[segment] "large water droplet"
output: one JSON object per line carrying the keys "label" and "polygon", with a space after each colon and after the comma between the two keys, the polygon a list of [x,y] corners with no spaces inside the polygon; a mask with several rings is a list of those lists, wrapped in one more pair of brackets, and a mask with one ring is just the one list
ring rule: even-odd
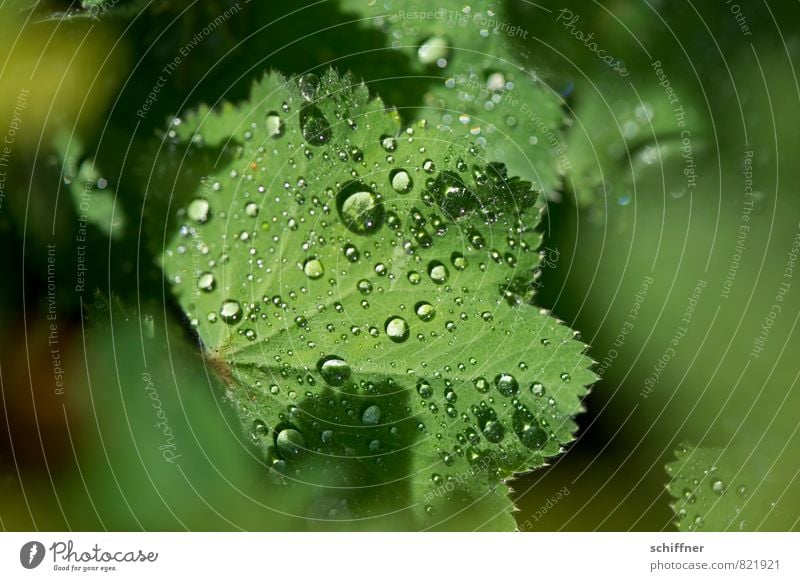
{"label": "large water droplet", "polygon": [[362,422],[366,425],[375,425],[379,423],[382,417],[382,412],[379,406],[375,405],[371,405],[365,409],[362,415]]}
{"label": "large water droplet", "polygon": [[365,185],[359,182],[350,182],[337,194],[337,207],[340,217],[347,228],[357,234],[364,235],[373,233],[379,229],[383,223],[384,213],[383,205],[377,195]]}
{"label": "large water droplet", "polygon": [[254,202],[250,202],[245,205],[245,213],[250,217],[257,217],[259,213],[259,205]]}
{"label": "large water droplet", "polygon": [[417,52],[417,57],[420,63],[427,65],[436,63],[441,66],[443,59],[445,67],[450,50],[449,43],[445,37],[438,35],[433,35],[423,42]]}
{"label": "large water droplet", "polygon": [[413,181],[408,172],[402,169],[395,169],[390,174],[390,181],[393,188],[396,192],[404,194],[410,192],[413,187]]}
{"label": "large water droplet", "polygon": [[427,302],[423,301],[415,304],[415,312],[420,319],[425,322],[431,321],[435,318],[436,312],[434,306]]}
{"label": "large water droplet", "polygon": [[350,379],[351,369],[348,363],[341,357],[334,355],[328,355],[321,358],[317,363],[317,370],[328,385],[335,387],[341,386]]}
{"label": "large water droplet", "polygon": [[210,216],[210,205],[208,201],[202,198],[198,198],[191,201],[187,209],[187,213],[190,219],[200,224],[207,222]]}
{"label": "large water droplet", "polygon": [[547,434],[541,427],[534,415],[525,406],[519,406],[514,412],[512,422],[514,431],[522,444],[529,448],[537,450],[542,448],[547,442],[548,438]]}
{"label": "large water droplet", "polygon": [[310,145],[317,146],[321,146],[330,141],[332,134],[330,124],[320,109],[313,105],[308,105],[301,110],[300,115],[300,120],[301,132],[304,138]]}
{"label": "large water droplet", "polygon": [[385,325],[385,331],[391,340],[396,343],[402,343],[408,339],[410,331],[409,326],[406,321],[402,318],[394,316],[388,319]]}
{"label": "large water droplet", "polygon": [[427,381],[423,380],[419,380],[417,384],[417,390],[420,396],[425,399],[430,398],[433,394],[433,389],[431,385]]}
{"label": "large water droplet", "polygon": [[220,310],[220,315],[223,321],[228,324],[233,324],[239,321],[241,317],[242,311],[240,303],[235,300],[227,300],[222,303]]}
{"label": "large water droplet", "polygon": [[316,98],[321,84],[319,77],[312,73],[308,73],[301,76],[298,80],[298,85],[303,99],[310,102]]}
{"label": "large water droplet", "polygon": [[276,138],[280,137],[284,134],[285,126],[283,121],[277,112],[271,111],[266,116],[265,121],[266,131],[268,137]]}
{"label": "large water droplet", "polygon": [[305,451],[305,441],[301,433],[295,429],[287,428],[280,431],[276,439],[276,446],[280,455],[285,459],[294,458],[300,456]]}
{"label": "large water droplet", "polygon": [[303,271],[309,278],[313,279],[317,279],[324,275],[324,267],[322,263],[319,259],[315,258],[308,258],[303,265]]}
{"label": "large water droplet", "polygon": [[204,272],[206,273],[201,274],[197,282],[197,287],[201,290],[206,292],[210,292],[214,290],[216,286],[216,282],[213,274],[209,272]]}
{"label": "large water droplet", "polygon": [[498,391],[504,396],[509,397],[516,395],[519,391],[519,385],[516,379],[512,375],[505,373],[501,373],[494,378],[495,385]]}
{"label": "large water droplet", "polygon": [[428,273],[433,282],[437,284],[442,284],[447,281],[449,274],[447,267],[442,263],[438,261],[431,261],[428,266]]}

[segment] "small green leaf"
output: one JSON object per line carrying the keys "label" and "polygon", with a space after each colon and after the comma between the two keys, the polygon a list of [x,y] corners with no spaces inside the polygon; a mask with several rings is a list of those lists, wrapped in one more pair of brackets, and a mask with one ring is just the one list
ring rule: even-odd
{"label": "small green leaf", "polygon": [[67,187],[80,223],[95,225],[103,234],[118,241],[123,235],[125,223],[125,215],[123,209],[116,204],[116,195],[114,190],[110,188],[107,179],[101,175],[92,159],[83,159],[83,144],[79,137],[62,132],[55,140],[55,145],[63,164],[62,169],[63,184]]}
{"label": "small green leaf", "polygon": [[207,355],[227,385],[227,395],[273,471],[288,482],[319,486],[320,519],[363,519],[366,527],[380,527],[381,517],[403,515],[406,528],[513,529],[504,479],[542,465],[572,439],[586,386],[595,380],[584,347],[559,321],[529,304],[539,245],[537,195],[529,183],[508,176],[504,165],[487,161],[481,148],[463,138],[445,135],[422,122],[403,131],[396,112],[369,98],[367,90],[329,72],[320,79],[310,74],[290,82],[273,73],[254,87],[249,103],[193,113],[174,123],[176,153],[223,145],[230,157],[197,183],[192,199],[177,212],[179,232],[164,253],[163,266],[182,307],[197,330]]}
{"label": "small green leaf", "polygon": [[676,524],[681,531],[725,531],[792,530],[797,528],[796,514],[780,510],[779,501],[793,484],[776,474],[772,475],[771,466],[763,463],[751,449],[696,447],[685,444],[676,449],[676,460],[666,466],[671,479],[667,489],[675,500],[672,504],[676,517]]}

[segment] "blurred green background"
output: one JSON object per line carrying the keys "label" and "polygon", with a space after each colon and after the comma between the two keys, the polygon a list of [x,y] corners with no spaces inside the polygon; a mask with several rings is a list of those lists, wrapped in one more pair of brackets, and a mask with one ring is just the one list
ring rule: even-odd
{"label": "blurred green background", "polygon": [[[564,98],[564,184],[549,193],[544,228],[547,257],[537,303],[581,331],[601,378],[586,401],[578,439],[552,465],[511,482],[523,530],[669,530],[675,527],[666,467],[682,443],[713,450],[706,463],[724,473],[728,490],[747,489],[739,501],[710,509],[720,511],[717,528],[740,530],[800,529],[800,436],[798,432],[800,279],[797,251],[800,233],[799,84],[794,64],[800,55],[800,4],[795,2],[573,1],[531,3],[511,0],[498,6],[505,18],[527,32],[517,45],[545,82]],[[241,100],[264,68],[295,75],[330,63],[368,81],[370,89],[398,108],[418,106],[419,95],[401,81],[409,68],[381,32],[331,1],[247,2],[7,2],[0,7],[0,148],[0,227],[5,277],[0,289],[0,526],[6,530],[47,529],[320,529],[312,496],[272,480],[217,395],[213,371],[206,368],[140,232],[163,224],[141,224],[148,173],[135,162],[171,116],[201,103]],[[234,6],[234,14],[206,37],[172,76],[147,114],[137,115],[167,62],[209,22]],[[180,463],[165,462],[155,400],[169,418]],[[87,225],[79,220],[81,196],[92,196],[97,213]],[[625,65],[625,76],[599,58],[598,51]]]}

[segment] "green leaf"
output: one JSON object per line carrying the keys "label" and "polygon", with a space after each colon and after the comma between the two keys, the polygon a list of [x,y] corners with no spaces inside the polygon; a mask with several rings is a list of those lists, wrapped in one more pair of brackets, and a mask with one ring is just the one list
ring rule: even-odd
{"label": "green leaf", "polygon": [[537,196],[529,183],[508,176],[504,165],[487,161],[481,149],[467,139],[445,135],[422,122],[403,131],[396,112],[369,98],[367,89],[329,71],[320,79],[310,74],[292,82],[272,73],[254,87],[250,102],[213,111],[203,109],[176,122],[173,147],[179,159],[190,151],[224,144],[229,157],[195,185],[194,199],[176,213],[180,231],[164,253],[163,266],[183,309],[196,328],[208,358],[227,385],[227,395],[274,472],[293,484],[319,487],[320,520],[362,519],[364,528],[382,528],[383,517],[402,518],[404,528],[513,529],[504,481],[515,473],[541,466],[572,439],[584,387],[595,380],[583,345],[559,321],[529,304],[539,245]]}
{"label": "green leaf", "polygon": [[[780,502],[785,495],[790,503],[792,496],[789,491],[793,486],[794,477],[788,478],[775,469],[775,464],[754,451],[752,447],[745,448],[731,448],[697,447],[684,444],[676,450],[676,460],[666,466],[671,479],[667,489],[675,501],[671,504],[676,516],[676,524],[681,531],[721,531],[796,530],[799,525],[793,510],[781,510]],[[796,477],[795,469],[791,468],[790,473]]]}
{"label": "green leaf", "polygon": [[511,174],[520,176],[548,194],[560,186],[561,177],[569,165],[562,145],[561,128],[567,121],[561,108],[564,100],[545,83],[540,80],[530,61],[529,55],[516,45],[530,32],[512,21],[499,2],[478,2],[468,5],[456,0],[444,0],[433,5],[421,0],[389,0],[382,2],[368,2],[361,0],[342,0],[343,7],[366,18],[370,24],[386,33],[387,45],[407,55],[413,72],[433,82],[414,118],[429,120],[446,140],[465,135],[484,146],[490,158],[504,161]]}
{"label": "green leaf", "polygon": [[62,180],[68,190],[80,223],[92,224],[104,234],[118,241],[123,235],[125,223],[125,214],[123,209],[116,204],[116,195],[114,190],[108,186],[108,182],[96,168],[94,160],[82,157],[84,146],[79,136],[62,131],[55,139],[55,147],[62,161]]}

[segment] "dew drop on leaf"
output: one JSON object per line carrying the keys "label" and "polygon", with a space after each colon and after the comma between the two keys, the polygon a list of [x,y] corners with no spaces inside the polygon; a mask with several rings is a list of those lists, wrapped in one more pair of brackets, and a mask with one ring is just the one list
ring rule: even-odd
{"label": "dew drop on leaf", "polygon": [[397,192],[403,194],[410,192],[413,187],[413,181],[408,172],[402,169],[395,169],[390,174],[390,181],[393,189]]}
{"label": "dew drop on leaf", "polygon": [[210,205],[208,201],[202,198],[198,198],[191,201],[187,209],[187,213],[190,219],[197,223],[202,224],[207,222],[210,216]]}
{"label": "dew drop on leaf", "polygon": [[434,319],[436,314],[435,308],[428,302],[423,301],[419,302],[415,305],[415,312],[421,321],[427,322]]}
{"label": "dew drop on leaf", "polygon": [[438,261],[431,261],[428,266],[428,273],[432,281],[437,284],[442,284],[448,280],[449,274],[447,267],[442,263]]}
{"label": "dew drop on leaf", "polygon": [[350,231],[360,235],[372,234],[380,228],[383,222],[384,214],[383,206],[377,195],[365,185],[358,182],[350,182],[337,194],[337,207],[341,220]]}
{"label": "dew drop on leaf", "polygon": [[366,425],[375,425],[379,423],[382,417],[382,412],[379,406],[375,405],[371,405],[365,409],[362,415],[362,423]]}
{"label": "dew drop on leaf", "polygon": [[309,101],[313,101],[317,96],[320,86],[320,79],[314,73],[309,73],[301,76],[298,80],[298,84],[300,92],[304,100]]}
{"label": "dew drop on leaf", "polygon": [[393,342],[398,343],[404,342],[408,339],[410,331],[408,323],[403,318],[394,316],[387,320],[385,327],[386,334]]}
{"label": "dew drop on leaf", "polygon": [[240,303],[235,300],[227,300],[222,303],[220,310],[220,316],[225,323],[229,324],[233,324],[239,321],[241,317],[242,311]]}
{"label": "dew drop on leaf", "polygon": [[322,263],[319,259],[315,258],[308,258],[303,265],[303,270],[306,275],[311,279],[319,279],[324,273],[324,267]]}
{"label": "dew drop on leaf", "polygon": [[280,455],[285,459],[295,458],[301,455],[305,449],[305,441],[301,433],[295,429],[287,428],[279,432],[276,439],[276,446]]}
{"label": "dew drop on leaf", "polygon": [[351,369],[348,363],[341,357],[334,355],[328,355],[321,358],[317,364],[317,369],[325,382],[332,387],[338,387],[343,385],[350,377],[351,373]]}
{"label": "dew drop on leaf", "polygon": [[419,62],[424,65],[428,65],[436,63],[440,63],[443,59],[447,60],[450,50],[449,44],[446,38],[440,35],[433,35],[425,40],[419,48],[417,52],[417,57]]}
{"label": "dew drop on leaf", "polygon": [[284,123],[278,113],[274,111],[267,113],[265,120],[265,124],[267,135],[268,137],[277,138],[282,136],[284,132]]}
{"label": "dew drop on leaf", "polygon": [[330,141],[332,134],[330,124],[320,109],[313,105],[308,105],[301,110],[300,115],[300,120],[301,132],[304,138],[309,144],[317,147],[324,145]]}
{"label": "dew drop on leaf", "polygon": [[259,206],[255,202],[251,202],[245,205],[245,214],[250,217],[257,217],[259,213]]}
{"label": "dew drop on leaf", "polygon": [[522,444],[529,448],[537,450],[542,448],[547,442],[547,434],[541,427],[534,415],[524,406],[520,405],[515,409],[512,420],[513,429]]}
{"label": "dew drop on leaf", "polygon": [[494,381],[496,388],[503,396],[510,397],[516,395],[519,391],[519,385],[516,379],[511,375],[506,373],[502,373],[497,375]]}
{"label": "dew drop on leaf", "polygon": [[197,286],[201,291],[210,292],[214,290],[216,286],[216,281],[213,274],[209,272],[204,272],[206,273],[202,273],[198,279]]}

